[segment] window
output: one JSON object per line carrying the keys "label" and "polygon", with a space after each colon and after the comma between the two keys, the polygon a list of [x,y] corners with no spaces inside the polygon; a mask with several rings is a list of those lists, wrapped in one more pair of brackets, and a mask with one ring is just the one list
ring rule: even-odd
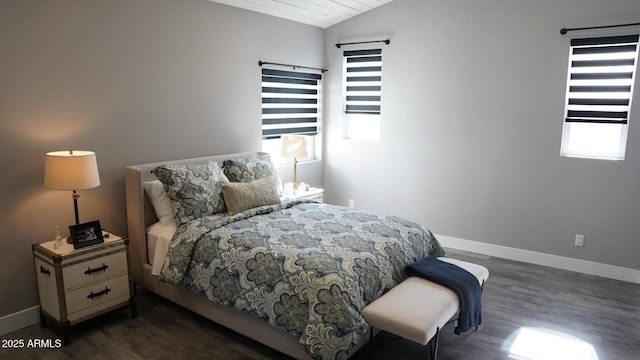
{"label": "window", "polygon": [[322,75],[313,73],[267,69],[262,68],[262,129],[263,151],[270,153],[274,163],[284,163],[285,159],[279,159],[280,151],[280,136],[287,134],[308,135],[310,159],[314,159],[315,137],[318,133],[318,125],[321,112],[320,101]]}
{"label": "window", "polygon": [[623,160],[625,156],[628,126],[638,52],[638,35],[575,39],[571,40],[565,109],[565,116],[562,139],[561,152],[562,156]]}
{"label": "window", "polygon": [[343,77],[344,81],[344,108],[346,119],[346,137],[352,139],[379,140],[380,134],[381,92],[382,68],[382,49],[367,49],[361,50],[344,51]]}

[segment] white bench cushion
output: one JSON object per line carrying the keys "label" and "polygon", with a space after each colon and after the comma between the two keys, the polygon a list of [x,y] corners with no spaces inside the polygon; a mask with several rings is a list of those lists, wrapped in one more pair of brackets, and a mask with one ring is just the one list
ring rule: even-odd
{"label": "white bench cushion", "polygon": [[455,314],[459,307],[457,295],[448,288],[424,279],[416,277],[410,277],[373,302],[363,309],[362,314],[365,320],[370,326],[387,331],[412,341],[425,345],[436,333],[437,329],[447,323]]}
{"label": "white bench cushion", "polygon": [[[370,326],[384,330],[417,343],[425,345],[436,333],[438,329],[443,327],[457,312],[459,308],[459,301],[457,295],[451,290],[443,286],[418,277],[410,277],[364,308],[362,314],[365,320]],[[459,260],[447,258],[439,258],[442,260],[460,266],[474,275],[481,284],[488,279],[489,271],[483,266]]]}

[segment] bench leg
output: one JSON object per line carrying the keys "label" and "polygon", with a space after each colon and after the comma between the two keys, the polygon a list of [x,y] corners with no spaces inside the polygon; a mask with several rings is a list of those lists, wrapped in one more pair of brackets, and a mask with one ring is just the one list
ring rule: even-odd
{"label": "bench leg", "polygon": [[[485,282],[483,279],[481,286],[480,287],[481,296],[482,294]],[[479,327],[480,326],[476,326],[475,329],[476,333],[478,331]]]}
{"label": "bench leg", "polygon": [[439,341],[439,332],[440,328],[439,327],[436,329],[436,333],[435,335],[429,342],[429,346],[431,358],[432,360],[436,360],[437,358],[438,349]]}
{"label": "bench leg", "polygon": [[370,333],[369,350],[369,360],[372,360],[373,352],[373,327],[370,327]]}

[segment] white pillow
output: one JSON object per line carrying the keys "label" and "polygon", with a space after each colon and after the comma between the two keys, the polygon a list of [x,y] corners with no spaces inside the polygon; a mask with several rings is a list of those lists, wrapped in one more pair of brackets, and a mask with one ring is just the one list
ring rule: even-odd
{"label": "white pillow", "polygon": [[144,182],[143,187],[147,196],[151,202],[157,217],[162,224],[166,225],[175,223],[174,211],[171,202],[164,189],[162,182],[158,180],[148,182]]}

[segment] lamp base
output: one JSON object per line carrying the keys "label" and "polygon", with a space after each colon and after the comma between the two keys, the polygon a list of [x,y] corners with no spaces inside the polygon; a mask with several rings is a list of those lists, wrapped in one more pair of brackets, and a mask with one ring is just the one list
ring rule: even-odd
{"label": "lamp base", "polygon": [[297,177],[297,158],[294,157],[293,174],[293,190],[296,191],[298,190]]}
{"label": "lamp base", "polygon": [[[77,225],[79,225],[79,220],[78,203],[78,199],[81,195],[77,194],[76,190],[73,190],[73,195],[72,193],[74,203],[75,223]],[[70,234],[68,238],[67,236],[67,243],[69,244],[73,244],[73,240],[71,235]]]}

